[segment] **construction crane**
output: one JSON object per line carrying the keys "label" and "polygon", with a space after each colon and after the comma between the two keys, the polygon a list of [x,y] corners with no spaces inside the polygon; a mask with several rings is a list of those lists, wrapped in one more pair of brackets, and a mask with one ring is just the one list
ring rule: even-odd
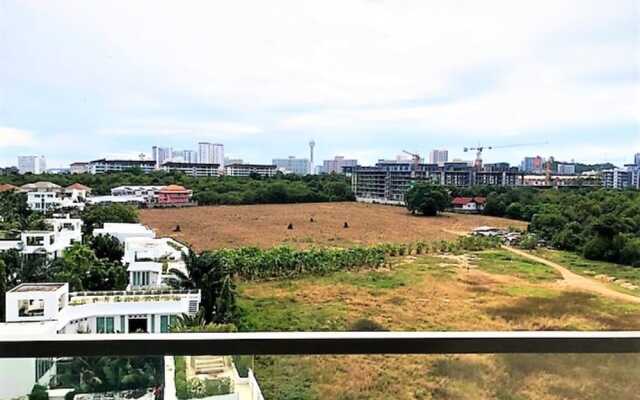
{"label": "construction crane", "polygon": [[420,162],[421,158],[419,154],[410,152],[405,150],[402,150],[402,152],[406,154],[411,156],[413,161],[413,166],[412,170],[414,176],[415,174],[415,173],[418,169]]}
{"label": "construction crane", "polygon": [[539,143],[516,144],[497,146],[481,146],[479,145],[475,147],[464,147],[464,152],[472,151],[476,151],[476,158],[474,162],[474,167],[479,171],[482,167],[482,154],[484,150],[498,149],[518,147],[540,145],[545,145],[549,142],[541,142]]}

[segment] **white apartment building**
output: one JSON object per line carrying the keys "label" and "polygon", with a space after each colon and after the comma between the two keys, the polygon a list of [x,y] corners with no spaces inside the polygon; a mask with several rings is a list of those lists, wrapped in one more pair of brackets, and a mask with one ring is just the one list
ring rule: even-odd
{"label": "white apartment building", "polygon": [[602,171],[602,185],[604,188],[619,189],[624,189],[632,187],[633,180],[634,176],[634,172],[631,170],[617,169],[608,170]]}
{"label": "white apartment building", "polygon": [[45,173],[46,169],[46,160],[43,155],[39,156],[31,155],[33,156],[18,156],[17,160],[18,164],[19,173],[22,174],[30,173],[35,174],[40,174]]}
{"label": "white apartment building", "polygon": [[161,167],[162,170],[168,172],[178,171],[190,176],[197,177],[214,177],[219,175],[219,165],[216,163],[198,163],[178,162],[174,162],[170,161],[168,162],[164,162]]}
{"label": "white apartment building", "polygon": [[343,167],[354,167],[358,165],[358,161],[354,159],[346,159],[342,156],[337,156],[332,160],[324,160],[323,165],[320,170],[321,173],[331,174],[332,173],[340,174],[343,173]]}
{"label": "white apartment building", "polygon": [[198,145],[198,160],[200,163],[217,164],[222,168],[224,168],[224,145],[219,143],[200,142]]}
{"label": "white apartment building", "polygon": [[173,149],[169,147],[163,148],[164,147],[152,146],[152,158],[155,163],[155,168],[160,168],[164,162],[169,161],[173,159],[174,155]]}
{"label": "white apartment building", "polygon": [[149,173],[154,171],[156,162],[152,160],[114,160],[100,159],[98,160],[90,161],[88,169],[91,174],[99,174],[111,172],[121,172],[139,168],[145,173]]}
{"label": "white apartment building", "polygon": [[75,162],[70,164],[70,173],[73,174],[81,174],[89,172],[89,163],[87,162]]}
{"label": "white apartment building", "polygon": [[277,173],[277,169],[276,165],[248,164],[230,164],[225,167],[225,175],[230,176],[244,177],[248,177],[252,174],[257,174],[263,177],[269,177],[273,176]]}
{"label": "white apartment building", "polygon": [[284,159],[273,159],[272,162],[277,168],[285,173],[292,173],[298,175],[306,175],[309,173],[310,163],[308,159],[297,158],[293,156],[289,156],[288,158]]}

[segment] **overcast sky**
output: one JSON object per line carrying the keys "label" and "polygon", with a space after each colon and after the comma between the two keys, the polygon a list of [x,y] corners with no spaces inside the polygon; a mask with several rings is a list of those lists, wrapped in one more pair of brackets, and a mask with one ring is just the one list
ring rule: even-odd
{"label": "overcast sky", "polygon": [[383,0],[261,1],[49,1],[0,0],[0,165],[15,165],[18,154],[45,154],[50,168],[101,157],[133,157],[155,145],[194,150],[198,141],[224,142],[227,155],[253,162],[270,162],[272,157],[307,156],[309,139],[314,139],[319,160],[339,155],[358,158],[363,164],[394,156],[405,149],[426,155],[431,148],[449,148],[450,157],[472,158],[462,147],[476,144],[497,145],[543,142],[549,143],[487,152],[484,160],[518,162],[525,155],[555,156],[564,160],[630,162],[634,152],[640,152],[640,2],[636,0],[472,1]]}

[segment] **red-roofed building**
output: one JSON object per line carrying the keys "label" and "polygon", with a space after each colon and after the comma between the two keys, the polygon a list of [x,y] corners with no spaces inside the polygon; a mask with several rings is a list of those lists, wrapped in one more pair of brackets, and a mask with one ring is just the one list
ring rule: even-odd
{"label": "red-roofed building", "polygon": [[0,192],[15,191],[13,190],[19,189],[15,186],[10,184],[0,184]]}
{"label": "red-roofed building", "polygon": [[478,212],[483,210],[486,203],[486,197],[455,197],[452,202],[452,206],[454,210],[459,210],[469,212]]}
{"label": "red-roofed building", "polygon": [[192,191],[178,185],[169,185],[160,189],[157,193],[157,201],[158,205],[163,206],[178,206],[189,205],[191,200]]}

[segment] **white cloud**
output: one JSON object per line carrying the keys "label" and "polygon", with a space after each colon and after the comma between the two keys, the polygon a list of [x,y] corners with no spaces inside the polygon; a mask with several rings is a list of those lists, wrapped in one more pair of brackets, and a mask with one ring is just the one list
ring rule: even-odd
{"label": "white cloud", "polygon": [[0,148],[17,147],[28,147],[34,145],[33,134],[28,131],[10,127],[0,127]]}

